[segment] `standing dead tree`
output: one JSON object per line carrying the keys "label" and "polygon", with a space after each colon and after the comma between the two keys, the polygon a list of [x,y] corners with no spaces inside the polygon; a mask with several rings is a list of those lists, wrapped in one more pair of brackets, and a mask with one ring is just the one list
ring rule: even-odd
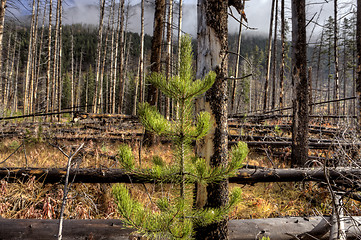
{"label": "standing dead tree", "polygon": [[357,13],[356,36],[357,54],[357,81],[356,79],[358,102],[358,123],[359,131],[360,133],[361,125],[361,78],[361,0],[357,0]]}
{"label": "standing dead tree", "polygon": [[[152,46],[151,55],[151,69],[150,67],[151,72],[155,72],[160,73],[161,71],[161,59],[162,47],[163,33],[164,29],[163,26],[163,22],[165,15],[166,11],[166,7],[165,0],[156,0],[155,5],[154,25],[153,32]],[[158,89],[151,83],[148,88],[148,92],[147,101],[151,106],[156,106],[158,102],[158,94],[159,96]],[[154,134],[146,130],[144,137],[144,142],[148,145],[154,145],[158,140]]]}
{"label": "standing dead tree", "polygon": [[305,0],[292,0],[292,40],[293,44],[292,67],[292,78],[294,95],[293,104],[293,120],[292,125],[293,129],[292,134],[292,164],[295,166],[302,166],[308,161],[308,139],[309,97],[307,71],[307,58],[306,54],[307,50],[306,41],[306,23],[305,4]]}
{"label": "standing dead tree", "polygon": [[[231,98],[230,102],[231,104],[230,108],[231,112],[236,112],[235,105],[237,89],[237,80],[239,76],[240,61],[241,53],[241,48],[242,32],[243,18],[241,15],[239,26],[238,40],[237,53],[236,61],[235,72],[234,77],[236,78],[232,81],[231,85],[232,89]],[[243,0],[243,7],[245,4],[245,0]]]}
{"label": "standing dead tree", "polygon": [[145,5],[145,1],[143,0],[141,2],[141,23],[140,44],[140,52],[139,59],[138,70],[136,78],[134,99],[133,106],[133,115],[136,115],[137,111],[138,94],[140,96],[139,99],[140,102],[143,102],[144,98],[143,93],[143,84],[144,78],[143,80],[144,72],[144,30],[144,18],[145,12],[144,14],[145,8],[144,10]]}
{"label": "standing dead tree", "polygon": [[285,0],[281,0],[281,50],[281,55],[280,74],[279,89],[280,93],[279,96],[279,106],[281,110],[284,106],[283,104],[284,100],[284,79],[285,73],[284,75],[285,69]]}
{"label": "standing dead tree", "polygon": [[103,36],[103,26],[104,16],[105,4],[105,0],[100,0],[100,16],[99,20],[98,39],[97,51],[96,70],[95,90],[95,93],[93,99],[93,107],[92,111],[95,113],[99,112],[98,111],[98,105],[97,105],[100,100],[98,95],[101,95],[102,87],[101,85],[100,87],[100,76],[101,60]]}
{"label": "standing dead tree", "polygon": [[[334,50],[334,60],[335,72],[334,76],[335,80],[334,85],[335,83],[334,90],[334,99],[339,99],[340,92],[339,87],[339,66],[338,47],[338,15],[337,0],[334,0],[334,42],[333,46]],[[339,113],[339,102],[336,102],[334,107],[334,111],[335,115],[338,115]]]}
{"label": "standing dead tree", "polygon": [[[3,46],[3,42],[4,26],[5,20],[6,2],[8,1],[4,0],[1,0],[0,7],[0,53],[2,53]],[[3,61],[2,60],[2,54],[0,54],[0,97],[3,91],[2,88],[3,79],[2,72]]]}
{"label": "standing dead tree", "polygon": [[[215,82],[211,89],[202,97],[197,101],[197,111],[205,111],[209,112],[214,122],[213,127],[205,138],[197,147],[197,152],[210,163],[212,167],[222,166],[226,166],[228,162],[228,156],[227,117],[228,113],[227,108],[227,82],[228,60],[227,52],[228,50],[228,44],[227,11],[229,6],[234,6],[240,13],[243,9],[242,1],[198,0],[198,33],[197,74],[196,79],[203,78],[209,71],[213,70],[217,74]],[[207,196],[205,207],[221,207],[228,203],[228,179],[217,183],[209,184],[206,189],[206,194],[199,191],[197,195],[198,206],[203,207],[201,201]],[[196,235],[196,239],[228,239],[227,219],[224,220],[207,226],[203,229],[198,229]]]}
{"label": "standing dead tree", "polygon": [[269,31],[268,47],[267,58],[267,70],[264,88],[263,108],[264,112],[267,109],[268,93],[269,75],[270,77],[271,65],[272,47],[272,38],[273,26],[274,12],[275,0],[272,0],[271,15]]}

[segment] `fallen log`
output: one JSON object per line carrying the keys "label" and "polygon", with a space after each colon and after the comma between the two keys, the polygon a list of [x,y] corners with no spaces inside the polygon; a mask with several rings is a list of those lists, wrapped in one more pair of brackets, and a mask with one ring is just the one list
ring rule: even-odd
{"label": "fallen log", "polygon": [[[361,145],[361,143],[342,143],[322,142],[309,142],[309,148],[312,149],[328,149],[332,147],[337,147],[350,148]],[[248,147],[265,147],[269,146],[277,148],[281,148],[288,147],[292,145],[292,142],[288,141],[244,141],[247,143]],[[239,142],[237,141],[229,141],[229,145],[235,145]]]}
{"label": "fallen log", "polygon": [[[120,220],[65,220],[63,224],[63,240],[82,239],[90,239],[95,240],[99,239],[120,240],[129,240],[129,236],[134,230],[126,228],[124,226]],[[39,239],[57,239],[58,228],[59,220],[24,219],[0,219],[0,239],[6,239],[10,240],[23,239],[32,240]]]}
{"label": "fallen log", "polygon": [[[323,217],[295,217],[279,218],[257,219],[232,220],[228,222],[229,229],[229,240],[249,240],[260,239],[264,236],[268,236],[271,239],[283,240],[300,239],[328,239],[329,233],[329,227],[328,223],[331,220],[329,216]],[[132,234],[133,230],[125,227],[121,220],[111,220],[65,220],[63,230],[63,239],[84,239],[101,240],[105,239],[112,240],[128,240]],[[0,239],[14,240],[21,239],[57,239],[58,220],[24,219],[0,219]],[[347,239],[356,239],[360,234],[359,228],[361,217],[346,218]]]}
{"label": "fallen log", "polygon": [[[229,178],[229,183],[247,184],[251,184],[259,182],[288,182],[311,181],[325,181],[326,177],[323,168],[287,169],[272,169],[262,168],[260,169],[240,169],[237,175]],[[70,169],[70,178],[76,183],[139,183],[154,182],[154,180],[149,179],[147,180],[135,174],[130,174],[121,169],[79,168],[79,169]],[[38,180],[45,183],[62,183],[67,172],[65,168],[0,168],[0,179],[3,179],[9,182],[16,182],[20,180],[25,181],[34,176]],[[351,168],[328,168],[328,176],[330,180],[342,180],[344,184],[354,185],[361,175],[361,169]]]}
{"label": "fallen log", "polygon": [[[331,216],[322,217],[318,216],[316,217],[294,217],[278,218],[256,219],[234,220],[229,221],[229,239],[236,240],[249,240],[260,239],[264,236],[271,239],[284,240],[289,240],[300,239],[305,240],[318,239],[322,240],[325,239],[329,239],[329,235]],[[347,231],[347,239],[357,239],[361,234],[359,226],[361,225],[361,217],[345,217],[345,224]]]}

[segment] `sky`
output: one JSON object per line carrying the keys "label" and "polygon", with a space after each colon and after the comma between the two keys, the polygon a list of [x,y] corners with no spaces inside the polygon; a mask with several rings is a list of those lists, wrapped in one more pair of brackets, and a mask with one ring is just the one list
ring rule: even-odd
{"label": "sky", "polygon": [[[248,32],[256,34],[267,34],[269,30],[269,25],[272,0],[250,0],[246,1],[245,10],[248,20],[248,26],[257,30],[245,30],[246,34]],[[307,15],[308,19],[318,19],[319,24],[323,24],[328,17],[333,15],[333,0],[307,0]],[[191,4],[195,6],[185,10],[183,18],[183,26],[185,31],[195,36],[197,27],[196,8],[197,0],[183,0],[184,5]],[[233,33],[238,31],[239,24],[231,17],[229,19],[229,32]],[[349,11],[352,2],[356,2],[356,0],[339,0],[340,6],[347,6],[341,11],[345,12]],[[80,6],[92,2],[96,4],[99,0],[69,0]],[[291,19],[290,0],[286,0],[286,18]],[[134,31],[139,31],[139,28],[135,22],[139,17],[134,18],[136,19],[132,19],[134,27]],[[147,34],[152,32],[152,25],[148,24],[146,27]],[[129,0],[135,4],[140,2],[140,0]],[[315,24],[309,24],[309,30],[310,32]],[[147,18],[152,18],[152,16],[146,16],[146,22],[152,22],[147,20]],[[238,18],[239,16],[235,10],[233,12]],[[319,30],[319,27],[316,27],[316,34]],[[324,4],[311,4],[316,2]],[[318,17],[319,12],[320,16]]]}
{"label": "sky", "polygon": [[[272,0],[251,0],[246,1],[245,12],[248,19],[248,26],[257,30],[244,30],[245,33],[262,34],[267,34],[269,30],[269,25]],[[98,10],[95,8],[91,10],[85,7],[90,4],[98,5],[99,0],[66,0],[68,7],[77,6],[77,12],[66,16],[66,23],[79,22],[94,24],[98,24]],[[307,0],[307,18],[310,19],[318,20],[319,24],[323,24],[328,17],[333,15],[333,0]],[[195,37],[197,29],[197,10],[196,8],[197,0],[184,0],[183,30],[188,33],[189,33]],[[140,8],[133,10],[133,15],[130,19],[130,31],[140,32]],[[349,13],[353,3],[356,4],[356,0],[339,0],[339,4],[342,9],[340,12],[340,16]],[[152,32],[153,13],[149,12],[145,14],[146,29],[146,33],[151,34]],[[237,33],[239,25],[232,17],[229,17],[229,33]],[[285,0],[286,8],[286,18],[290,20],[291,16],[290,4],[290,0]],[[140,0],[124,0],[127,1],[131,1],[132,4],[136,4],[140,2]],[[308,26],[309,33],[315,25],[311,23]],[[234,15],[239,18],[237,12],[233,9]],[[319,31],[320,27],[316,27],[315,34]],[[316,2],[321,4],[311,4]],[[178,0],[173,1],[178,2]]]}

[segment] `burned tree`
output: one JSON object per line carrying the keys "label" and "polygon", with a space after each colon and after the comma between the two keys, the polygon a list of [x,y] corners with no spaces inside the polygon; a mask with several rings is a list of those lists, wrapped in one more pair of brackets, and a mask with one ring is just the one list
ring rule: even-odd
{"label": "burned tree", "polygon": [[[154,24],[152,44],[151,61],[151,72],[157,72],[157,73],[161,72],[161,55],[163,35],[163,22],[166,11],[166,7],[165,0],[155,0],[155,7]],[[148,88],[148,93],[147,102],[151,105],[156,106],[158,101],[158,89],[154,85],[150,84]],[[144,140],[147,145],[154,145],[157,141],[156,136],[148,131],[146,131],[145,135]]]}
{"label": "burned tree", "polygon": [[356,27],[357,25],[356,34],[357,44],[356,42],[357,48],[357,86],[358,106],[358,121],[359,131],[360,133],[361,119],[361,72],[361,0],[357,0],[357,20]]}
{"label": "burned tree", "polygon": [[292,138],[292,164],[296,166],[303,166],[308,159],[308,134],[309,104],[308,106],[309,99],[308,82],[307,73],[306,38],[305,5],[305,0],[292,0],[292,40],[293,44],[292,73],[292,79],[294,95],[293,104],[293,120],[292,127],[293,125]]}
{"label": "burned tree", "polygon": [[[211,166],[226,166],[228,162],[228,158],[227,117],[228,113],[227,108],[227,77],[228,65],[227,52],[228,48],[227,37],[228,33],[227,22],[227,9],[231,4],[239,11],[243,10],[242,1],[234,1],[198,0],[198,42],[197,65],[197,78],[201,78],[207,74],[211,70],[215,71],[217,75],[213,86],[197,103],[197,111],[205,110],[210,113],[214,122],[213,127],[210,132],[206,137],[197,147],[197,152],[209,162]],[[205,204],[206,207],[221,207],[226,205],[228,201],[228,179],[217,183],[212,183],[207,186],[207,200]],[[196,239],[228,239],[228,231],[226,218],[222,221],[209,225],[203,229],[197,229]]]}

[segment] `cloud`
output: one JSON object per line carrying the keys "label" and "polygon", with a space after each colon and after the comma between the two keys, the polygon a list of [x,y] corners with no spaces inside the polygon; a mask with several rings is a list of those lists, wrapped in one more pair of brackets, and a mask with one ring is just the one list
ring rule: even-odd
{"label": "cloud", "polygon": [[[244,29],[244,33],[267,34],[269,30],[269,26],[272,0],[249,0],[251,1],[246,1],[245,10],[248,20],[248,26],[257,30],[250,30]],[[98,24],[99,20],[99,0],[73,0],[68,4],[71,6],[67,12],[66,17],[66,23],[75,23]],[[183,16],[182,29],[196,38],[197,26],[197,0],[184,0],[183,9]],[[310,5],[311,1],[307,7],[307,18],[309,19],[315,15],[314,21],[317,17],[319,12],[321,12],[320,16],[317,20],[322,25],[329,15],[333,15],[333,2],[321,4]],[[128,1],[132,5],[129,14],[129,31],[140,32],[140,14],[141,16],[140,0],[126,0],[126,4]],[[151,1],[146,1],[145,20],[145,32],[148,34],[152,34],[153,29],[154,11],[154,3]],[[239,23],[231,17],[229,17],[229,33],[238,33]],[[286,0],[286,17],[290,23],[291,13],[291,9],[290,0]],[[175,1],[174,16],[175,25],[177,25],[178,12],[177,1]],[[234,15],[239,19],[238,13],[233,9]],[[312,31],[313,24],[309,24],[309,31]],[[316,33],[320,31],[320,27],[316,28]],[[340,6],[348,0],[344,0]],[[339,12],[345,11],[344,9]]]}

